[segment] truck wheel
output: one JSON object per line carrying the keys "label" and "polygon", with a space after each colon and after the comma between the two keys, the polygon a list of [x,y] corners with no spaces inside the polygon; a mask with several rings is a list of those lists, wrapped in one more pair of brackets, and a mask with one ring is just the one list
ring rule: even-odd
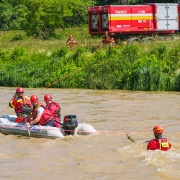
{"label": "truck wheel", "polygon": [[151,37],[145,37],[147,38],[143,38],[142,41],[143,43],[148,44],[155,41],[155,39]]}
{"label": "truck wheel", "polygon": [[131,44],[140,44],[141,42],[142,41],[138,38],[129,38],[128,41],[129,46]]}

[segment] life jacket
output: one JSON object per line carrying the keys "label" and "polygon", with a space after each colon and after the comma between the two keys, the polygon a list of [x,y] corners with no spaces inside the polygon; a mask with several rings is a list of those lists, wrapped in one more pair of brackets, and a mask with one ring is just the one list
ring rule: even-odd
{"label": "life jacket", "polygon": [[104,36],[102,42],[104,44],[112,43],[111,42],[111,37],[108,36],[106,39],[106,36]]}
{"label": "life jacket", "polygon": [[171,145],[166,138],[162,138],[164,139],[154,139],[149,142],[148,145],[147,149],[150,150],[154,150],[158,149],[162,151],[166,151],[170,149],[171,147]]}
{"label": "life jacket", "polygon": [[55,103],[57,102],[53,102],[47,106],[47,109],[49,109],[51,113],[52,113],[54,117],[59,119],[60,121],[60,116],[61,116],[60,112],[61,108],[60,108],[59,104]]}
{"label": "life jacket", "polygon": [[113,37],[111,40],[111,43],[110,43],[112,47],[116,47],[115,41]]}
{"label": "life jacket", "polygon": [[53,119],[53,114],[49,111],[50,110],[46,108],[42,103],[38,102],[38,106],[35,108],[33,108],[33,112],[36,119],[37,115],[37,109],[41,106],[45,109],[40,119],[40,121],[38,121],[38,124],[42,126]]}
{"label": "life jacket", "polygon": [[27,96],[21,95],[17,98],[16,99],[12,99],[10,102],[10,106],[15,108],[15,111],[17,115],[17,117],[22,117],[23,114],[27,114],[28,115],[32,114],[32,105],[30,100]]}
{"label": "life jacket", "polygon": [[70,39],[72,40],[68,39],[67,42],[68,47],[70,47],[74,45],[74,44],[78,44],[73,40],[75,39]]}

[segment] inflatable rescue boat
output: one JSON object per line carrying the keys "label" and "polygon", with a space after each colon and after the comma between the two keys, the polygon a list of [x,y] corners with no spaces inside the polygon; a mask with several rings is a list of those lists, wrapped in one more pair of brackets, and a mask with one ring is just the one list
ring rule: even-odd
{"label": "inflatable rescue boat", "polygon": [[16,115],[6,115],[4,116],[0,116],[0,131],[1,133],[6,135],[11,134],[15,135],[32,137],[43,138],[64,138],[64,136],[68,135],[72,135],[76,134],[81,135],[86,135],[93,134],[97,132],[91,125],[83,123],[84,124],[78,124],[77,121],[76,115],[68,115],[64,117],[64,122],[62,123],[62,127],[60,128],[48,126],[33,125],[28,127],[23,123],[15,123]]}

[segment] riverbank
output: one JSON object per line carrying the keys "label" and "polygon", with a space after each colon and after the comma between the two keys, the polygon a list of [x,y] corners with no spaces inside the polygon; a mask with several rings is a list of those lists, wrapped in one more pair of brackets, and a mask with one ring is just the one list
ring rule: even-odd
{"label": "riverbank", "polygon": [[12,50],[17,47],[23,47],[31,53],[38,52],[47,51],[52,50],[50,51],[56,50],[59,48],[66,47],[66,42],[69,37],[70,34],[72,34],[75,41],[79,43],[80,44],[100,44],[102,40],[102,36],[91,37],[88,32],[88,25],[80,27],[72,28],[67,28],[66,30],[58,29],[56,31],[56,37],[49,40],[35,39],[26,36],[26,33],[23,31],[0,31],[0,48],[6,49],[8,50]]}
{"label": "riverbank", "polygon": [[[114,48],[101,47],[94,56],[93,54],[99,46],[98,45],[88,46],[80,45],[70,51],[66,46],[66,36],[59,40],[46,40],[46,41],[31,39],[17,40],[13,42],[9,35],[9,41],[7,37],[3,47],[1,38],[0,51],[0,62],[1,66],[0,73],[0,86],[11,87],[15,87],[19,86],[31,88],[41,88],[49,86],[52,83],[78,70],[93,56],[89,63],[76,73],[57,82],[50,87],[55,88],[74,88],[97,89],[122,89],[129,90],[152,91],[180,91],[180,85],[179,64],[180,56],[180,44],[179,40],[147,44],[121,46],[121,45]],[[100,44],[102,38],[98,37],[94,38],[89,37],[85,38],[85,36],[90,36],[86,32],[84,36],[81,36],[81,41],[77,38],[76,42],[80,41],[79,44],[92,44],[96,43]],[[80,34],[81,28],[79,31],[79,36],[76,34],[80,39]],[[6,45],[10,42],[9,46]]]}

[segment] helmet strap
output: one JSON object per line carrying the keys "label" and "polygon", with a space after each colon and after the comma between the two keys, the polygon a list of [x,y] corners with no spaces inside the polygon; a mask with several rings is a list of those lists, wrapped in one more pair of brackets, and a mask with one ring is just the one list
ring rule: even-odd
{"label": "helmet strap", "polygon": [[24,93],[22,92],[18,93],[15,94],[19,97]]}
{"label": "helmet strap", "polygon": [[38,105],[38,104],[34,105],[33,104],[33,109],[36,109]]}
{"label": "helmet strap", "polygon": [[154,135],[156,139],[162,139],[162,133],[157,134],[157,133],[154,132]]}

